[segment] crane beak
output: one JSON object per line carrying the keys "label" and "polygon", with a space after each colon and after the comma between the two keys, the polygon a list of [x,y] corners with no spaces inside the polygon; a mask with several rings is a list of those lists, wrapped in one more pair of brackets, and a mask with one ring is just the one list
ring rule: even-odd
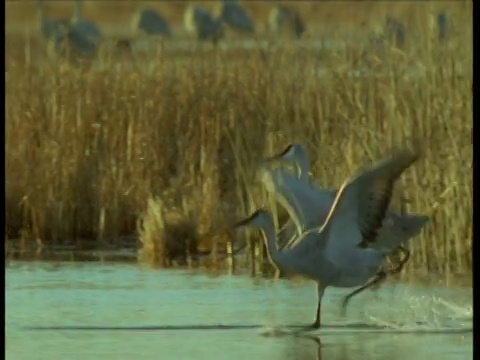
{"label": "crane beak", "polygon": [[251,216],[250,216],[237,222],[233,225],[233,228],[238,228],[248,226],[251,220]]}
{"label": "crane beak", "polygon": [[270,157],[265,158],[264,161],[264,162],[269,163],[285,159],[283,158],[292,151],[294,145],[292,144],[291,144],[286,147],[280,152]]}
{"label": "crane beak", "polygon": [[265,211],[264,209],[257,209],[257,210],[247,217],[242,220],[241,220],[234,224],[234,228],[242,227],[250,225],[250,223],[258,217],[261,213]]}
{"label": "crane beak", "polygon": [[263,159],[262,163],[270,163],[275,162],[281,160],[282,160],[284,154],[282,151],[282,153],[271,156]]}

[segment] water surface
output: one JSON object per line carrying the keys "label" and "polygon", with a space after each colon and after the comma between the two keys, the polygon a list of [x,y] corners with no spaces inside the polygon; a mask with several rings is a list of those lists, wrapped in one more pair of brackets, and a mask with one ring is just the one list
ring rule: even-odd
{"label": "water surface", "polygon": [[[315,284],[308,281],[254,279],[244,275],[216,276],[183,270],[158,270],[142,268],[133,264],[89,263],[17,262],[6,264],[6,359],[230,359],[390,359],[467,359],[472,358],[473,333],[451,333],[448,329],[472,328],[472,289],[387,284],[378,290],[365,293],[351,300],[346,317],[340,316],[340,303],[347,290],[327,289],[323,304],[323,319],[326,329],[296,336],[281,330],[292,325],[303,325],[312,322],[316,304]],[[360,324],[365,330],[372,326],[384,325],[410,331],[406,333],[378,332],[354,333],[352,325],[340,330],[334,326]],[[445,331],[438,334],[411,332],[440,329]],[[32,327],[48,328],[32,331]],[[228,328],[219,328],[220,323]]]}

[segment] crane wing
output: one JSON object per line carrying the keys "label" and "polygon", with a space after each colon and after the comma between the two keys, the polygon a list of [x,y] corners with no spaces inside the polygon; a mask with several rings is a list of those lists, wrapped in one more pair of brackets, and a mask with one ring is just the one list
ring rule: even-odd
{"label": "crane wing", "polygon": [[385,160],[379,162],[350,180],[345,181],[337,193],[335,200],[325,222],[320,231],[327,238],[326,251],[327,255],[335,264],[347,260],[346,252],[356,247],[365,248],[377,241],[377,233],[381,227],[392,196],[394,183],[402,173],[418,159],[420,155],[418,151],[402,151]]}

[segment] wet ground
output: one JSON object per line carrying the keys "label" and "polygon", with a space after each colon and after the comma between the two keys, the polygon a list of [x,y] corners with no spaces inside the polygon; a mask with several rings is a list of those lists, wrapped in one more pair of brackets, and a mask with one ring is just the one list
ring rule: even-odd
{"label": "wet ground", "polygon": [[6,266],[6,359],[83,359],[87,358],[118,359],[246,359],[422,359],[428,356],[437,359],[467,359],[472,357],[473,346],[472,325],[472,289],[386,284],[378,290],[360,295],[351,301],[345,317],[340,315],[340,301],[349,290],[328,289],[324,298],[323,313],[324,328],[317,331],[299,331],[299,327],[312,321],[316,304],[315,285],[309,281],[255,279],[246,275],[212,276],[196,271],[146,269],[135,264],[76,262],[31,262],[9,261]]}

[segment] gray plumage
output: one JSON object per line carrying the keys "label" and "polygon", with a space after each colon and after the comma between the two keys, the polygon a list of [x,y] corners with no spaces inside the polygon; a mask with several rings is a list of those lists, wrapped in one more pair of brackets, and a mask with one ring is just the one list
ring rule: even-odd
{"label": "gray plumage", "polygon": [[436,21],[437,19],[437,24],[439,39],[441,41],[445,40],[447,37],[448,25],[448,21],[447,16],[444,12],[437,14]]}
{"label": "gray plumage", "polygon": [[[276,246],[273,220],[269,213],[264,210],[260,209],[246,219],[239,222],[235,226],[250,226],[262,230],[269,257],[273,264],[280,269],[305,276],[311,279],[316,280],[327,286],[348,287],[361,285],[367,281],[377,272],[384,258],[384,254],[376,250],[362,248],[352,243],[358,240],[360,236],[354,236],[350,242],[345,238],[337,238],[333,233],[339,229],[337,222],[342,219],[332,217],[329,224],[325,226],[325,230],[319,232],[315,231],[306,232],[299,236],[299,240],[296,246],[280,251]],[[344,260],[338,255],[339,251],[343,253]],[[353,259],[357,261],[346,261]]]}
{"label": "gray plumage", "polygon": [[[280,203],[290,215],[290,219],[279,233],[279,243],[282,248],[297,234],[320,225],[324,222],[335,198],[337,190],[321,188],[310,184],[308,177],[309,168],[306,150],[299,144],[290,144],[279,154],[267,159],[259,170],[261,176],[260,178],[267,190],[275,195]],[[427,215],[405,214],[399,214],[389,208],[386,212],[385,223],[380,230],[378,242],[372,246],[379,249],[393,250],[407,242],[411,238],[419,234],[429,219]],[[297,175],[281,169],[269,169],[266,165],[277,160],[293,163],[297,169]],[[294,223],[297,218],[298,223]]]}
{"label": "gray plumage", "polygon": [[215,14],[217,18],[221,20],[224,25],[231,29],[241,33],[254,33],[255,31],[254,23],[251,17],[241,4],[240,4],[235,0],[224,0],[217,6]]}
{"label": "gray plumage", "polygon": [[67,57],[71,59],[76,58],[90,58],[95,55],[97,47],[95,43],[91,40],[85,37],[83,33],[79,32],[75,27],[65,26],[55,35],[53,40],[54,44],[54,49],[59,55]]}
{"label": "gray plumage", "polygon": [[85,39],[95,43],[99,43],[103,38],[102,33],[99,28],[94,22],[84,18],[82,8],[83,0],[76,0],[74,7],[74,14],[71,23],[71,27],[74,28],[74,32],[82,35]]}
{"label": "gray plumage", "polygon": [[170,38],[172,35],[168,22],[158,13],[154,10],[150,8],[144,8],[139,11],[136,15],[133,20],[133,26],[135,30],[139,30],[149,35],[158,35]]}
{"label": "gray plumage", "polygon": [[383,261],[390,252],[383,249],[379,250],[371,247],[378,242],[378,234],[384,220],[392,195],[394,184],[401,174],[419,158],[419,151],[403,151],[379,162],[344,182],[338,191],[323,226],[302,232],[294,246],[280,251],[276,245],[273,221],[268,213],[261,210],[236,225],[238,226],[253,226],[262,230],[270,259],[281,270],[302,275],[317,281],[318,302],[315,322],[312,327],[319,328],[321,303],[326,287],[330,286],[341,287],[350,287],[362,285],[378,274]]}
{"label": "gray plumage", "polygon": [[200,40],[213,40],[214,42],[220,39],[223,35],[223,29],[221,21],[213,17],[213,15],[207,10],[194,5],[190,5],[186,10],[184,16],[184,24],[186,29],[189,33],[194,35]]}
{"label": "gray plumage", "polygon": [[67,57],[71,59],[77,57],[87,58],[93,56],[96,50],[96,46],[95,42],[87,37],[82,30],[81,26],[72,25],[71,21],[51,19],[46,16],[45,13],[43,1],[39,0],[37,2],[38,7],[41,31],[48,42],[47,51],[53,50],[55,54]]}

